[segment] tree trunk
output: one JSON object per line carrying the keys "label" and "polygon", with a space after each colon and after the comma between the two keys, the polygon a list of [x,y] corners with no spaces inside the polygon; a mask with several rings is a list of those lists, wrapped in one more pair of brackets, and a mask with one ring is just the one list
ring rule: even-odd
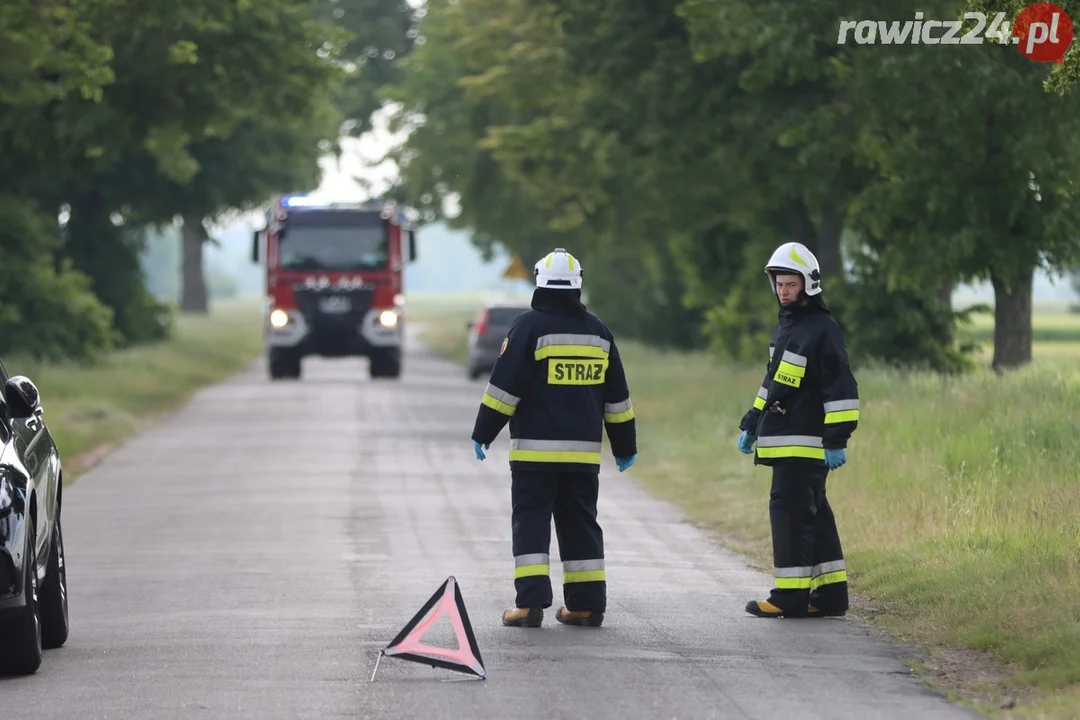
{"label": "tree trunk", "polygon": [[[936,292],[936,297],[943,307],[951,313],[952,309],[952,298],[955,288],[955,280],[946,280],[941,284]],[[952,346],[955,339],[955,322],[951,321],[941,327],[935,335],[935,340],[943,346]]]}
{"label": "tree trunk", "polygon": [[841,215],[833,205],[827,205],[823,210],[817,234],[816,246],[811,248],[819,262],[823,283],[829,283],[834,286],[844,284],[844,273],[842,247],[841,248],[842,222]]}
{"label": "tree trunk", "polygon": [[1015,273],[1006,279],[995,273],[990,276],[995,295],[994,321],[994,346],[992,366],[997,371],[1018,367],[1030,363],[1032,356],[1032,310],[1034,269],[1030,268]]}
{"label": "tree trunk", "polygon": [[788,202],[788,214],[790,219],[791,233],[791,241],[803,244],[816,254],[816,231],[812,220],[804,204],[801,199],[795,198]]}
{"label": "tree trunk", "polygon": [[204,243],[208,236],[201,218],[184,216],[181,234],[182,250],[181,285],[181,311],[187,313],[204,314],[208,312],[208,294],[204,276],[203,257]]}

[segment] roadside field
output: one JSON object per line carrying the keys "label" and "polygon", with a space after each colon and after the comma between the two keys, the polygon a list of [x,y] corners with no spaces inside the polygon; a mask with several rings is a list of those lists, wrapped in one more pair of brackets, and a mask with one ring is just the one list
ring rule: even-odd
{"label": "roadside field", "polygon": [[[985,713],[1004,718],[1076,717],[1080,712],[1080,498],[1080,323],[1062,313],[1036,315],[1036,329],[1037,341],[1031,367],[999,377],[987,369],[956,379],[878,369],[859,369],[862,419],[848,451],[848,465],[830,476],[829,495],[836,511],[856,599],[853,611],[899,639],[922,648],[929,660],[915,668],[927,681]],[[732,367],[702,353],[668,353],[620,342],[638,417],[640,457],[632,472],[655,495],[679,505],[688,516],[767,571],[772,567],[768,518],[769,473],[736,450],[737,423],[752,401],[762,377],[762,367]],[[425,341],[444,356],[460,361],[465,354],[465,325],[478,305],[474,300],[427,301],[411,306],[412,321],[426,321]],[[478,402],[485,380],[476,382]]]}
{"label": "roadside field", "polygon": [[225,378],[251,363],[262,351],[261,309],[258,298],[216,302],[208,316],[178,316],[175,337],[158,344],[141,346],[116,351],[98,365],[86,367],[69,363],[39,363],[13,356],[3,358],[10,375],[27,375],[39,388],[45,420],[56,441],[64,464],[64,483],[70,483],[99,459],[101,454],[151,422],[154,416],[175,408],[202,386]]}

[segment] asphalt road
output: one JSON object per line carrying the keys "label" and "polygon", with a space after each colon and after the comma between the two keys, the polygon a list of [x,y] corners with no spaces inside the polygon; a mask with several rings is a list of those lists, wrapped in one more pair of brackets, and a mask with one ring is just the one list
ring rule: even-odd
{"label": "asphalt road", "polygon": [[[253,718],[523,719],[528,718],[974,718],[921,689],[892,648],[854,619],[764,620],[745,615],[744,602],[770,588],[770,578],[746,566],[610,465],[603,467],[600,514],[608,545],[609,612],[603,629],[563,627],[549,610],[543,629],[504,629],[498,618],[513,599],[506,431],[480,464],[468,438],[483,385],[413,343],[402,382],[368,380],[363,362],[306,360],[302,381],[269,383],[261,363],[224,384],[205,389],[180,411],[128,442],[65,491],[64,517],[73,631],[65,648],[47,652],[40,672],[29,678],[0,678],[0,718]],[[384,657],[372,682],[377,655],[451,574],[460,585],[486,667],[486,680]],[[552,544],[553,580],[560,600],[557,546]],[[444,627],[427,638],[429,643],[452,637]]]}

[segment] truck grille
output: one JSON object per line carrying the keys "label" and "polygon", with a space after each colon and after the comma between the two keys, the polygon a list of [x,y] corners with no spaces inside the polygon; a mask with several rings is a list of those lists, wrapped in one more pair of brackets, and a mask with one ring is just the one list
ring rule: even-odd
{"label": "truck grille", "polygon": [[371,308],[373,300],[373,289],[338,290],[329,288],[320,290],[305,288],[294,290],[298,310],[315,333],[324,332],[334,332],[346,329],[354,329],[361,324],[365,315]]}

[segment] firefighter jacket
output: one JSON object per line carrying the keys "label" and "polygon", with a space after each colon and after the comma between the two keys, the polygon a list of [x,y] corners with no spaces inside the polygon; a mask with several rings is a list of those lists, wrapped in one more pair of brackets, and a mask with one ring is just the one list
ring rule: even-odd
{"label": "firefighter jacket", "polygon": [[823,465],[825,449],[845,448],[859,421],[859,400],[857,383],[850,368],[841,330],[827,309],[814,298],[805,305],[793,303],[781,308],[770,346],[770,356],[764,380],[751,409],[742,419],[739,428],[756,436],[755,464],[793,463]]}
{"label": "firefighter jacket", "polygon": [[508,422],[511,436],[509,458],[512,469],[598,472],[605,427],[614,456],[627,457],[636,454],[636,423],[625,374],[612,332],[580,303],[578,291],[538,288],[533,294],[532,309],[517,317],[507,336],[492,371],[476,417],[472,439],[484,445],[493,441]]}

